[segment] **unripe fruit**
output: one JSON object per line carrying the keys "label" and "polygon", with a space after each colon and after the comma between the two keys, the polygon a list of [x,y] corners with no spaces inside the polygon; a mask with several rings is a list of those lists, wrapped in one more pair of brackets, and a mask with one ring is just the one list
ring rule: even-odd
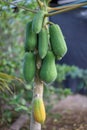
{"label": "unripe fruit", "polygon": [[48,33],[46,28],[42,28],[38,36],[39,36],[39,40],[38,47],[39,54],[42,60],[46,55],[48,50]]}
{"label": "unripe fruit", "polygon": [[40,77],[41,79],[42,80],[46,83],[52,83],[54,80],[55,82],[55,80],[57,76],[57,71],[55,62],[55,58],[54,54],[50,51],[48,51],[47,54],[43,60],[41,67],[40,73]]}
{"label": "unripe fruit", "polygon": [[37,12],[33,19],[32,26],[32,28],[35,33],[39,33],[41,30],[43,22],[44,14],[45,14],[44,11],[41,10]]}
{"label": "unripe fruit", "polygon": [[35,34],[32,30],[32,21],[30,22],[28,22],[26,26],[26,30],[25,43],[25,52],[30,51],[35,49],[37,42],[37,37],[36,32]]}
{"label": "unripe fruit", "polygon": [[49,26],[50,40],[50,41],[52,48],[53,52],[58,59],[60,59],[66,54],[67,50],[66,42],[65,41],[61,28],[60,29],[59,25],[55,24],[53,24]]}
{"label": "unripe fruit", "polygon": [[35,57],[33,53],[31,52],[26,52],[24,58],[23,71],[24,77],[27,83],[29,83],[34,79],[36,68],[35,61]]}

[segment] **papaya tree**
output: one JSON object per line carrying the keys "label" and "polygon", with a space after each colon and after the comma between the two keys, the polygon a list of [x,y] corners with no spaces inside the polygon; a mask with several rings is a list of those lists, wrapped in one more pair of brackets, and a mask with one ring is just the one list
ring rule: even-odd
{"label": "papaya tree", "polygon": [[[29,83],[33,82],[33,92],[32,105],[32,109],[30,123],[30,130],[41,130],[41,125],[45,122],[46,116],[46,112],[44,103],[43,98],[43,93],[45,84],[49,84],[55,81],[57,76],[56,61],[56,60],[60,60],[64,57],[67,52],[67,45],[64,38],[61,28],[56,24],[49,21],[49,17],[63,12],[78,8],[87,4],[87,2],[85,2],[78,4],[72,5],[68,5],[57,7],[54,8],[49,6],[49,4],[51,0],[36,0],[37,4],[37,6],[35,9],[31,9],[23,7],[19,5],[18,8],[22,8],[34,14],[31,20],[30,19],[28,23],[26,23],[26,29],[24,45],[24,51],[25,51],[23,63],[23,73],[26,84],[31,84]],[[17,7],[18,6],[13,3],[8,2],[8,4],[12,4]]]}
{"label": "papaya tree", "polygon": [[64,12],[69,10],[74,9],[83,5],[87,4],[87,3],[83,3],[75,5],[66,6],[53,8],[48,6],[50,5],[49,4],[50,0],[37,0],[38,8],[39,9],[34,10],[35,12],[34,16],[31,21],[27,24],[26,28],[25,45],[25,50],[24,65],[23,69],[25,81],[28,83],[29,83],[34,80],[33,89],[33,90],[32,109],[30,125],[30,130],[41,130],[41,124],[43,124],[46,118],[46,112],[44,103],[43,98],[43,92],[44,86],[45,84],[49,84],[55,81],[56,77],[57,77],[56,60],[61,60],[67,52],[67,46],[61,29],[58,25],[49,21],[49,17],[56,14]]}

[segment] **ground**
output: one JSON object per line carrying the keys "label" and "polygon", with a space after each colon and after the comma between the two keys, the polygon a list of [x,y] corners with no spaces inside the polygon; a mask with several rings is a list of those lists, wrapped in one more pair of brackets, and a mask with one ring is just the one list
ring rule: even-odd
{"label": "ground", "polygon": [[[42,130],[87,130],[87,98],[86,96],[78,95],[71,95],[73,96],[68,96],[68,97],[60,101],[55,105],[53,107],[49,115],[47,115],[47,118],[45,123],[42,127]],[[28,121],[28,116],[26,115],[22,115],[10,126],[9,130],[28,130],[28,125],[26,124],[30,123]],[[0,130],[8,130],[5,126],[5,124],[3,128],[0,127]],[[27,122],[24,122],[25,120]],[[23,124],[24,123],[24,126]]]}
{"label": "ground", "polygon": [[74,96],[69,96],[65,99],[61,101],[55,106],[54,107],[52,111],[52,113],[58,114],[59,112],[60,116],[57,120],[56,116],[55,118],[51,118],[51,119],[48,117],[49,118],[46,123],[47,124],[46,126],[47,128],[42,129],[45,130],[49,130],[47,129],[54,130],[87,130],[87,97],[79,95],[72,95]]}

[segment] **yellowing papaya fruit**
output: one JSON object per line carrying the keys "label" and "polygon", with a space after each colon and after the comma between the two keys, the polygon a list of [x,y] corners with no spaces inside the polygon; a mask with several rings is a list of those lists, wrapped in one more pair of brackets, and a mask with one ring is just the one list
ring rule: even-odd
{"label": "yellowing papaya fruit", "polygon": [[31,21],[27,23],[26,28],[25,42],[25,49],[26,53],[28,51],[34,50],[36,46],[37,42],[37,37],[36,32],[35,34],[32,30],[32,21]]}
{"label": "yellowing papaya fruit", "polygon": [[50,42],[52,47],[53,53],[58,57],[56,58],[60,59],[66,54],[67,50],[66,42],[65,41],[61,28],[60,29],[59,25],[55,24],[53,24],[49,26],[50,40]]}
{"label": "yellowing papaya fruit", "polygon": [[42,59],[46,56],[48,49],[48,33],[46,28],[42,28],[39,34],[39,39],[38,48],[39,54]]}
{"label": "yellowing papaya fruit", "polygon": [[56,78],[57,76],[57,71],[55,62],[55,58],[54,54],[50,51],[48,51],[48,52],[44,59],[43,60],[40,71],[40,77],[44,82],[49,83],[53,82]]}
{"label": "yellowing papaya fruit", "polygon": [[42,99],[38,97],[36,97],[35,99],[34,97],[33,104],[33,112],[34,120],[37,122],[42,124],[42,122],[43,124],[46,118],[45,106],[44,105],[43,99]]}
{"label": "yellowing papaya fruit", "polygon": [[36,69],[35,60],[34,54],[31,52],[26,52],[24,58],[23,71],[24,77],[27,83],[30,83],[34,78]]}
{"label": "yellowing papaya fruit", "polygon": [[41,10],[37,12],[34,17],[32,23],[32,28],[35,33],[39,33],[41,30],[43,22],[45,12],[44,14],[44,11]]}

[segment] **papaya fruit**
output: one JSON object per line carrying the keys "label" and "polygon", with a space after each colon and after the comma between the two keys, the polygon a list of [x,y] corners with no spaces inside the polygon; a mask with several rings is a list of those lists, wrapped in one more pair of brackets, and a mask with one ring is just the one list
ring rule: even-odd
{"label": "papaya fruit", "polygon": [[50,40],[51,45],[53,52],[58,59],[60,59],[66,54],[67,50],[66,42],[65,41],[61,28],[60,29],[59,25],[55,24],[53,24],[49,26]]}
{"label": "papaya fruit", "polygon": [[47,54],[43,60],[40,71],[40,76],[41,80],[45,82],[46,83],[50,83],[54,81],[56,79],[57,75],[57,71],[55,62],[55,58],[54,54],[50,51],[48,51]]}
{"label": "papaya fruit", "polygon": [[42,59],[46,56],[48,49],[48,33],[46,28],[42,28],[39,34],[37,35],[39,35],[39,39],[38,46],[39,55],[41,58]]}
{"label": "papaya fruit", "polygon": [[35,57],[33,53],[31,52],[26,52],[24,58],[23,71],[24,79],[25,79],[27,83],[29,83],[34,79],[36,68],[35,61]]}
{"label": "papaya fruit", "polygon": [[35,15],[32,22],[32,28],[35,33],[39,33],[41,30],[43,22],[45,12],[44,14],[44,11],[40,10],[35,14]]}
{"label": "papaya fruit", "polygon": [[41,97],[36,97],[35,99],[34,97],[33,104],[33,112],[34,120],[39,123],[43,124],[46,118],[46,113],[44,104],[43,99],[39,98]]}
{"label": "papaya fruit", "polygon": [[35,49],[37,42],[37,37],[36,32],[35,34],[32,30],[32,21],[31,21],[27,23],[26,28],[25,41],[25,52],[30,51]]}

